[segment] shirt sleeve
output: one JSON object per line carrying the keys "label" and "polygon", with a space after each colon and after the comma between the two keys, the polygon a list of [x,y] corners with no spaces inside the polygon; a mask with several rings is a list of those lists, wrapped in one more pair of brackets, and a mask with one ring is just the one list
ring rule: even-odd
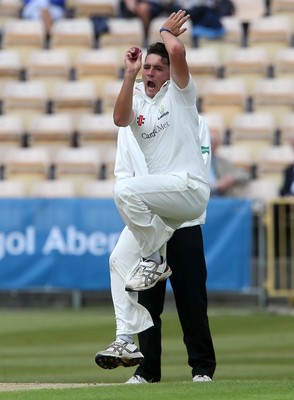
{"label": "shirt sleeve", "polygon": [[117,180],[133,177],[135,173],[134,170],[127,144],[128,144],[127,139],[128,132],[126,131],[130,128],[125,128],[121,127],[118,132],[117,145],[116,161],[115,162],[114,174]]}
{"label": "shirt sleeve", "polygon": [[178,87],[176,83],[171,79],[169,88],[173,93],[174,98],[176,102],[179,107],[189,107],[194,108],[196,105],[196,88],[195,84],[191,75],[189,77],[189,81],[186,87],[182,89]]}
{"label": "shirt sleeve", "polygon": [[203,117],[199,115],[199,136],[201,147],[202,156],[205,164],[208,169],[210,169],[211,165],[211,151],[210,138],[210,134],[208,125],[206,121]]}

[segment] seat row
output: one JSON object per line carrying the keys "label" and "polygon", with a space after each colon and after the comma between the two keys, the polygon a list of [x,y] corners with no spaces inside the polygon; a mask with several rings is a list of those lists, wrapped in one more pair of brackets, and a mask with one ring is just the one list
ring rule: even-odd
{"label": "seat row", "polygon": [[[90,113],[83,113],[79,118],[75,118],[71,113],[61,112],[50,114],[35,113],[31,118],[30,124],[26,125],[20,113],[15,113],[0,115],[0,146],[3,146],[6,142],[19,146],[30,146],[44,144],[48,145],[55,142],[69,146],[84,146],[88,144],[94,145],[94,143],[116,143],[118,128],[114,123],[112,113],[102,113],[98,114]],[[220,110],[212,112],[207,112],[201,113],[207,121],[211,131],[217,133],[224,138],[224,142],[234,142],[235,140],[248,139],[253,141],[257,139],[265,139],[274,144],[283,144],[289,140],[294,131],[294,111],[285,114],[279,123],[277,123],[273,113],[265,110],[252,112],[240,112],[233,115],[230,125],[225,124],[225,119]]]}
{"label": "seat row", "polygon": [[[142,21],[136,17],[127,19],[116,17],[108,18],[108,31],[102,34],[96,39],[94,25],[90,18],[66,18],[54,22],[49,40],[46,35],[43,23],[39,20],[31,20],[15,19],[4,22],[2,26],[2,49],[18,49],[22,62],[26,61],[32,50],[47,48],[66,50],[71,60],[82,51],[93,48],[103,48],[114,46],[119,50],[122,58],[126,48],[133,46],[145,47],[144,31]],[[215,40],[199,38],[196,44],[200,47],[213,47],[218,50],[221,60],[225,49],[247,46],[252,47],[261,46],[267,49],[269,58],[272,58],[278,48],[282,46],[287,47],[293,44],[294,25],[289,13],[285,15],[262,16],[251,21],[246,37],[246,41],[244,44],[244,28],[238,16],[228,16],[221,19],[226,33],[219,39]],[[167,16],[160,16],[151,20],[147,44],[160,40],[159,30]],[[181,37],[187,48],[195,46],[192,34],[192,24],[190,20],[186,22],[187,33]]]}
{"label": "seat row", "polygon": [[[3,176],[11,179],[12,172],[22,173],[36,164],[46,177],[60,178],[62,173],[71,174],[77,170],[91,172],[92,177],[101,177],[112,178],[115,164],[117,128],[113,124],[111,115],[94,115],[90,114],[82,116],[76,131],[70,116],[66,114],[58,114],[54,115],[42,115],[36,116],[27,134],[27,147],[23,147],[23,131],[18,117],[8,116],[0,116],[0,152],[3,168]],[[257,175],[261,172],[273,168],[279,171],[293,161],[293,150],[289,144],[294,134],[294,113],[288,114],[285,118],[280,128],[279,142],[276,137],[276,126],[271,113],[261,112],[257,113],[244,113],[236,115],[230,128],[229,141],[225,136],[226,132],[225,127],[221,114],[203,113],[210,129],[211,135],[218,135],[221,139],[222,144],[221,149],[222,154],[237,164],[250,170],[257,167]]]}
{"label": "seat row", "polygon": [[[0,152],[1,158],[8,147],[27,147],[44,146],[49,150],[51,155],[55,155],[57,149],[61,147],[90,147],[97,148],[104,163],[107,163],[108,155],[115,152],[118,129],[113,120],[112,113],[95,114],[91,113],[84,113],[78,118],[69,113],[41,114],[35,114],[31,116],[30,122],[26,124],[19,113],[13,114],[0,115]],[[250,150],[252,163],[258,162],[260,149],[266,145],[287,145],[294,133],[294,111],[285,113],[278,124],[273,112],[269,108],[253,112],[237,112],[233,114],[233,110],[229,107],[226,111],[232,115],[231,122],[227,124],[221,109],[218,106],[215,110],[202,113],[206,120],[212,134],[217,134],[224,144],[239,144],[246,145]]]}
{"label": "seat row", "polygon": [[92,179],[86,181],[81,187],[79,191],[77,190],[73,181],[64,179],[56,180],[45,180],[40,179],[40,180],[33,182],[29,191],[24,181],[22,180],[0,180],[0,199],[9,198],[55,198],[73,198],[77,197],[84,198],[112,198],[113,194],[114,180],[104,180]]}
{"label": "seat row", "polygon": [[[39,80],[35,81],[15,81],[4,84],[0,93],[0,99],[2,103],[2,114],[19,114],[23,116],[27,128],[33,115],[43,113],[59,113],[63,112],[70,113],[76,120],[86,113],[105,113],[112,112],[114,104],[122,84],[122,79],[114,79],[106,82],[100,99],[95,89],[95,83],[89,80],[69,81],[60,81],[52,85],[50,94],[45,83]],[[294,111],[294,79],[289,77],[257,79],[252,85],[251,94],[247,87],[246,81],[239,77],[202,79],[198,76],[194,78],[198,92],[197,97],[198,107],[201,113],[215,112],[222,113],[227,129],[231,123],[234,116],[239,113],[250,111],[258,112],[265,111],[273,113],[276,124],[280,124],[285,115]]]}
{"label": "seat row", "polygon": [[[0,49],[0,78],[3,82],[10,79],[19,80],[50,79],[75,80],[98,77],[105,78],[119,78],[123,72],[123,68],[118,49],[114,46],[104,48],[85,50],[71,61],[65,49],[45,49],[33,51],[23,63],[17,49]],[[267,56],[266,50],[262,47],[247,47],[228,49],[223,60],[220,59],[216,49],[210,46],[201,48],[187,48],[186,53],[187,60],[192,74],[197,75],[205,74],[212,77],[254,74],[259,77],[276,76],[276,77],[293,74],[294,54],[294,47],[281,46],[271,61]]]}
{"label": "seat row", "polygon": [[[60,113],[56,114],[38,114],[33,117],[26,131],[20,115],[4,115],[0,116],[0,156],[1,160],[5,160],[8,150],[20,148],[22,153],[26,154],[25,149],[35,147],[42,147],[46,148],[46,154],[43,161],[48,160],[47,163],[52,163],[60,149],[65,148],[72,148],[72,157],[79,157],[83,160],[87,160],[87,154],[86,150],[78,150],[78,148],[92,148],[90,155],[94,162],[96,158],[97,169],[99,165],[107,165],[112,172],[116,149],[116,141],[118,128],[113,124],[112,114],[84,114],[76,124],[70,114]],[[22,156],[14,151],[12,158],[14,160]],[[61,160],[63,153],[57,157]],[[30,157],[26,155],[25,160]],[[70,157],[66,153],[65,157]]]}
{"label": "seat row", "polygon": [[[51,199],[74,198],[113,198],[114,180],[89,180],[84,183],[79,191],[77,191],[75,185],[72,181],[64,179],[56,180],[45,180],[47,179],[34,182],[28,192],[25,183],[21,180],[0,180],[0,199],[10,198],[38,198]],[[259,178],[257,179],[251,179],[240,194],[240,197],[258,201],[262,201],[266,203],[279,197],[279,191],[280,187],[278,183],[270,179],[264,178]]]}
{"label": "seat row", "polygon": [[[40,180],[33,183],[29,192],[27,190],[25,183],[20,180],[0,180],[0,199],[10,198],[34,198],[53,199],[76,198],[113,198],[114,180],[87,180],[82,186],[80,191],[77,191],[73,182],[65,179],[59,180]],[[251,179],[240,194],[241,197],[266,203],[276,199],[279,195],[279,191],[280,187],[277,182],[266,178],[259,178],[257,179]]]}
{"label": "seat row", "polygon": [[31,193],[32,184],[37,181],[43,180],[58,179],[70,180],[74,183],[76,192],[79,193],[83,185],[90,180],[107,179],[111,180],[115,176],[113,175],[116,151],[116,147],[104,147],[102,152],[99,148],[89,147],[57,147],[53,153],[47,146],[21,147],[15,147],[11,146],[3,150],[1,163],[2,167],[2,176],[3,180],[22,181],[26,189],[27,193]]}

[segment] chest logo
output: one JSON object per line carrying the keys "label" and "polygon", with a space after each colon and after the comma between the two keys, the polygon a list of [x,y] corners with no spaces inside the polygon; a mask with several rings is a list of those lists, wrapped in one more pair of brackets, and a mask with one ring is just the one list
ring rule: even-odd
{"label": "chest logo", "polygon": [[164,106],[162,103],[159,108],[159,112],[160,114],[158,118],[158,120],[159,120],[169,114],[169,112],[167,111],[165,112]]}
{"label": "chest logo", "polygon": [[138,126],[142,126],[144,124],[145,118],[143,115],[139,115],[137,118],[137,124]]}

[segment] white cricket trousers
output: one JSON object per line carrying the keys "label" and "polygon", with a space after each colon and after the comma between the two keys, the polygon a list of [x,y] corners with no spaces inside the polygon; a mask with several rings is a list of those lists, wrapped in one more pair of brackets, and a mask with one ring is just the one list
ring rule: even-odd
{"label": "white cricket trousers", "polygon": [[148,310],[138,303],[138,292],[126,292],[125,289],[126,281],[132,272],[138,265],[141,255],[140,248],[137,241],[131,231],[125,226],[116,245],[110,256],[110,273],[111,291],[115,314],[116,324],[116,334],[135,334],[145,330],[154,325]]}
{"label": "white cricket trousers", "polygon": [[163,246],[173,234],[174,231],[187,221],[193,220],[201,216],[207,206],[210,192],[209,185],[201,181],[189,177],[188,173],[183,173],[174,175],[147,175],[130,178],[122,179],[117,182],[114,189],[114,200],[122,218],[138,242],[142,257],[148,257]]}

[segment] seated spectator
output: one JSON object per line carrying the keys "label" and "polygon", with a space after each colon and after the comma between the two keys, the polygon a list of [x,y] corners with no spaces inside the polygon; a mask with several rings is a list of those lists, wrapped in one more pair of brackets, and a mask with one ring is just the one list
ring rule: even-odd
{"label": "seated spectator", "polygon": [[66,0],[23,0],[23,6],[21,14],[22,18],[27,19],[42,19],[44,23],[45,28],[48,35],[50,34],[51,26],[54,21],[59,19],[64,18],[66,11]]}
{"label": "seated spectator", "polygon": [[215,5],[214,7],[219,17],[230,16],[235,14],[236,8],[234,2],[230,0],[215,0]]}
{"label": "seated spectator", "polygon": [[[283,196],[294,196],[294,163],[289,166],[283,171],[283,181],[282,185],[280,189],[280,195]],[[292,134],[290,138],[290,143],[293,149],[294,149],[294,134]]]}
{"label": "seated spectator", "polygon": [[221,17],[217,8],[216,0],[175,0],[170,3],[169,10],[172,11],[177,11],[180,9],[184,9],[190,14],[193,27],[192,34],[194,38],[205,37],[203,38],[214,39],[224,36],[225,30],[221,22]]}
{"label": "seated spectator", "polygon": [[157,17],[164,10],[165,0],[121,0],[120,4],[121,14],[122,17],[131,17],[135,16],[140,18],[143,24],[144,30],[145,40],[147,41],[150,22],[153,18]]}
{"label": "seated spectator", "polygon": [[210,135],[211,139],[211,149],[212,153],[211,164],[210,178],[211,196],[230,196],[237,197],[241,189],[249,182],[250,178],[250,173],[246,170],[242,168],[238,167],[233,163],[217,154],[217,149],[221,143],[220,136],[212,131]]}

